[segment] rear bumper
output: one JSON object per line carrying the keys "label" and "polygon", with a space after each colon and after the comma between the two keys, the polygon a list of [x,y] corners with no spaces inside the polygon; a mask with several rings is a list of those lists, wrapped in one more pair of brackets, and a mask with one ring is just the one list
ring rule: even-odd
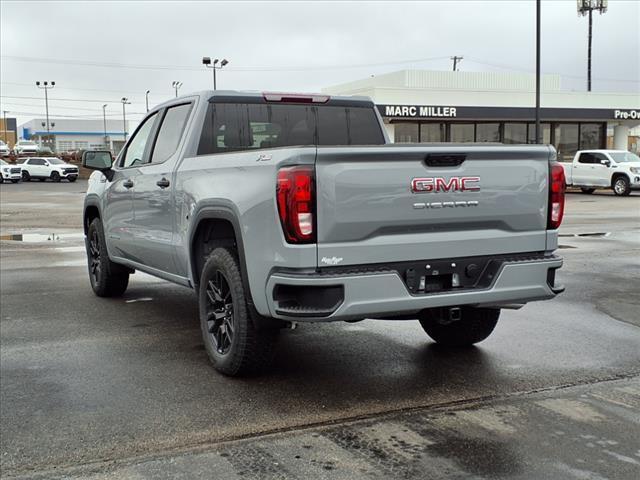
{"label": "rear bumper", "polygon": [[[551,299],[565,289],[554,284],[554,271],[562,266],[562,258],[554,256],[549,256],[539,260],[504,262],[489,287],[423,294],[411,294],[398,272],[386,271],[342,275],[302,274],[278,272],[270,276],[267,283],[267,296],[270,313],[273,317],[285,320],[323,322],[369,318],[380,318],[409,315],[428,308],[467,305],[490,305],[495,306]],[[303,309],[295,310],[284,308],[273,298],[276,287],[280,289],[293,288],[303,292],[307,287],[313,297],[314,290],[325,294],[323,287],[333,287],[327,296],[328,300],[322,309]]]}

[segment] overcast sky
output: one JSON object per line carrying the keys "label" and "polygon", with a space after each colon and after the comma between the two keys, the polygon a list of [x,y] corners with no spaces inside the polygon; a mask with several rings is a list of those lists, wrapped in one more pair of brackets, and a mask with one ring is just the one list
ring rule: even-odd
{"label": "overcast sky", "polygon": [[[4,0],[0,3],[1,109],[18,118],[18,123],[44,115],[43,92],[35,88],[35,80],[57,82],[50,94],[50,116],[102,116],[102,104],[108,103],[107,112],[117,118],[121,115],[120,97],[125,96],[132,101],[130,118],[135,121],[145,109],[145,90],[149,90],[152,105],[173,96],[171,84],[176,79],[183,83],[180,93],[212,88],[211,72],[201,65],[202,56],[226,58],[231,62],[218,75],[218,89],[317,91],[324,87],[406,68],[451,70],[451,55],[464,55],[460,71],[534,72],[535,66],[535,0],[520,1],[330,2],[135,2],[131,1],[91,2],[13,2]],[[640,3],[636,0],[610,0],[608,13],[594,16],[593,91],[640,91]],[[587,18],[577,17],[575,0],[555,0],[542,3],[542,72],[562,74],[562,86],[568,90],[586,90]]]}

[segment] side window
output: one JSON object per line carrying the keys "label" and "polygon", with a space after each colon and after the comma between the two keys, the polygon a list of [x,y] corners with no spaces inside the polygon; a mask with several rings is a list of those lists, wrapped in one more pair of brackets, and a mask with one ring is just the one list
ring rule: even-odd
{"label": "side window", "polygon": [[45,162],[41,159],[30,159],[29,161],[29,165],[34,165],[41,166],[45,164]]}
{"label": "side window", "polygon": [[161,163],[165,161],[175,153],[183,133],[191,108],[191,104],[185,104],[169,108],[166,113],[162,122],[153,151],[151,158],[151,163]]}
{"label": "side window", "polygon": [[600,165],[602,160],[609,160],[604,154],[598,153],[592,153],[593,163]]}
{"label": "side window", "polygon": [[578,161],[582,164],[590,164],[594,163],[592,154],[590,153],[581,153],[581,154]]}
{"label": "side window", "polygon": [[120,166],[123,168],[142,165],[146,162],[145,155],[145,151],[154,125],[157,118],[157,113],[154,113],[152,116],[148,117],[132,138],[128,145]]}

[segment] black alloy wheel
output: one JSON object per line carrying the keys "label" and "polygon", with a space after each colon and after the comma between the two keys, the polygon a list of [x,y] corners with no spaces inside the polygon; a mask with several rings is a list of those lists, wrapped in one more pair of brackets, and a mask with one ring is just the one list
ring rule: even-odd
{"label": "black alloy wheel", "polygon": [[214,274],[212,279],[208,281],[206,289],[207,299],[207,321],[208,331],[217,352],[221,355],[226,355],[231,348],[235,330],[235,326],[233,306],[233,300],[228,281],[221,271],[217,270]]}
{"label": "black alloy wheel", "polygon": [[93,283],[98,284],[100,283],[101,275],[101,259],[100,244],[97,229],[93,229],[91,233],[89,241],[89,272],[92,277]]}
{"label": "black alloy wheel", "polygon": [[51,173],[51,180],[54,182],[60,182],[61,180],[60,174],[57,172],[55,171]]}
{"label": "black alloy wheel", "polygon": [[25,183],[26,182],[30,181],[30,176],[28,172],[23,170],[21,174],[22,175],[22,179]]}

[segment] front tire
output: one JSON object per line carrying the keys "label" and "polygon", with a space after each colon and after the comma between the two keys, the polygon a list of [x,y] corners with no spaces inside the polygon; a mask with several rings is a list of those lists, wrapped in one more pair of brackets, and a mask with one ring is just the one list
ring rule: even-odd
{"label": "front tire", "polygon": [[252,310],[247,302],[248,295],[244,287],[237,258],[231,250],[224,248],[216,248],[208,257],[201,273],[199,289],[199,308],[201,328],[204,344],[209,357],[215,369],[226,376],[240,376],[258,372],[269,366],[273,357],[278,330],[272,329],[258,330],[251,315]]}
{"label": "front tire", "polygon": [[68,180],[71,184],[72,183],[76,181],[76,177],[70,177],[69,176]]}
{"label": "front tire", "polygon": [[30,174],[26,171],[22,171],[22,180],[25,182],[29,182],[31,179]]}
{"label": "front tire", "polygon": [[10,181],[15,184],[19,182],[21,180],[13,179]]}
{"label": "front tire", "polygon": [[95,294],[100,297],[108,297],[121,296],[127,289],[129,278],[129,272],[126,268],[111,261],[108,257],[104,233],[102,224],[100,218],[95,218],[91,223],[88,229],[86,246],[87,250],[88,267],[90,280],[92,288]]}
{"label": "front tire", "polygon": [[459,347],[470,346],[486,339],[493,331],[499,318],[500,309],[492,309],[468,307],[461,307],[461,319],[453,321],[448,321],[448,309],[442,308],[429,309],[421,313],[419,320],[424,330],[436,343],[451,347]]}
{"label": "front tire", "polygon": [[590,194],[594,193],[595,189],[596,188],[583,188],[585,187],[581,188],[582,193],[586,194]]}
{"label": "front tire", "polygon": [[620,196],[626,196],[630,195],[631,191],[630,182],[626,176],[618,176],[613,182],[613,190],[615,195]]}

